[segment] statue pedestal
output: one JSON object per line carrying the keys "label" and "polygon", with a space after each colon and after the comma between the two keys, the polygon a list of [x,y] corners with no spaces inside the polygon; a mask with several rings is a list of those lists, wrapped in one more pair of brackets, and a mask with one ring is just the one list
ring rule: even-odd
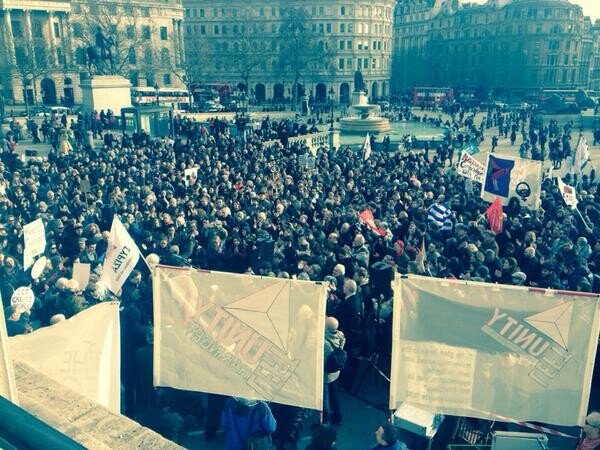
{"label": "statue pedestal", "polygon": [[111,110],[116,116],[120,115],[122,108],[131,107],[131,83],[124,77],[117,75],[97,75],[89,79],[82,80],[80,85],[82,90],[82,112],[92,113],[95,109],[97,112]]}

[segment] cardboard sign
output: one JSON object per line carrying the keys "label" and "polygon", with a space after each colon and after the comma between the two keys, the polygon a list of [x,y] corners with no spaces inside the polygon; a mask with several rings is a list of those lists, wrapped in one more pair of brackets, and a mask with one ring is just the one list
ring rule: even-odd
{"label": "cardboard sign", "polygon": [[11,297],[11,305],[16,307],[22,311],[29,311],[33,305],[34,301],[34,294],[30,287],[18,287],[14,292]]}

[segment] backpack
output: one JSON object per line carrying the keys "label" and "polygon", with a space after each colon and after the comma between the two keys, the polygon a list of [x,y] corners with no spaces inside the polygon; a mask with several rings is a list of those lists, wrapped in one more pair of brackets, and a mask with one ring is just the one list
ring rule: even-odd
{"label": "backpack", "polygon": [[334,373],[343,369],[345,366],[347,359],[347,352],[339,347],[334,347],[332,352],[328,356],[325,363],[325,373]]}

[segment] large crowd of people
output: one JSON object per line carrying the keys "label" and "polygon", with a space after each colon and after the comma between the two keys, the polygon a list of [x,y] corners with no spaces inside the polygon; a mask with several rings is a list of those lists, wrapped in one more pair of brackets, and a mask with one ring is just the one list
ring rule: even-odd
{"label": "large crowd of people", "polygon": [[[118,215],[144,255],[157,254],[163,264],[304,280],[327,281],[329,288],[327,303],[328,333],[337,344],[343,336],[348,359],[339,377],[340,388],[351,389],[361,356],[389,353],[392,311],[389,292],[370,283],[374,263],[385,263],[400,273],[600,293],[600,196],[595,171],[564,180],[578,189],[580,218],[566,206],[551,177],[543,180],[540,209],[527,210],[514,198],[505,209],[503,232],[495,235],[482,217],[488,205],[455,169],[456,157],[464,144],[474,141],[481,147],[494,145],[483,140],[485,129],[498,129],[496,140],[527,143],[523,156],[545,159],[546,148],[557,163],[572,152],[579,132],[570,125],[542,124],[526,112],[503,113],[490,109],[481,124],[476,124],[473,112],[455,109],[448,118],[420,116],[404,106],[392,110],[393,120],[419,120],[449,127],[447,140],[423,151],[373,152],[366,162],[355,148],[318,149],[314,169],[299,164],[300,157],[309,151],[301,145],[287,143],[287,137],[315,130],[290,120],[264,119],[254,132],[234,133],[226,121],[214,119],[205,124],[179,115],[174,122],[175,136],[155,139],[141,130],[130,135],[110,131],[107,116],[53,117],[44,122],[44,135],[54,147],[47,161],[32,161],[25,165],[17,155],[18,137],[13,129],[3,137],[0,159],[0,287],[10,336],[66,319],[97,303],[115,298],[99,281],[111,220]],[[203,395],[151,388],[152,298],[149,273],[141,262],[123,287],[118,299],[121,303],[123,412],[175,440],[185,431],[199,427],[206,416],[206,439],[211,439],[221,424],[214,412],[223,408],[224,400],[212,395],[206,404]],[[30,270],[23,270],[23,226],[39,217],[45,222],[48,263],[42,275],[31,281]],[[299,439],[304,412],[295,408],[270,405],[278,425],[272,437],[278,449],[292,448]],[[333,426],[341,423],[344,415],[337,401],[338,377],[326,374],[329,391],[325,417]],[[9,305],[13,290],[32,283],[36,298],[33,308],[25,312]],[[452,227],[439,228],[428,221],[426,209],[434,203],[445,204],[452,212]],[[71,273],[74,262],[91,263],[92,274],[88,286],[78,286]],[[382,233],[377,234],[359,220],[359,212],[370,208]],[[188,168],[197,168],[197,175],[185,176]],[[280,142],[266,146],[262,142],[275,139]]]}

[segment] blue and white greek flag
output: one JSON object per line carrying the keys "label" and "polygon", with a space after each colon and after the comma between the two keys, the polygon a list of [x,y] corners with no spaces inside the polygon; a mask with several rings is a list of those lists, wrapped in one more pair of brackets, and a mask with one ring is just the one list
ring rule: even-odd
{"label": "blue and white greek flag", "polygon": [[451,210],[447,207],[442,204],[434,203],[427,210],[428,221],[440,227],[448,228],[447,222],[450,222],[450,229],[451,227]]}

